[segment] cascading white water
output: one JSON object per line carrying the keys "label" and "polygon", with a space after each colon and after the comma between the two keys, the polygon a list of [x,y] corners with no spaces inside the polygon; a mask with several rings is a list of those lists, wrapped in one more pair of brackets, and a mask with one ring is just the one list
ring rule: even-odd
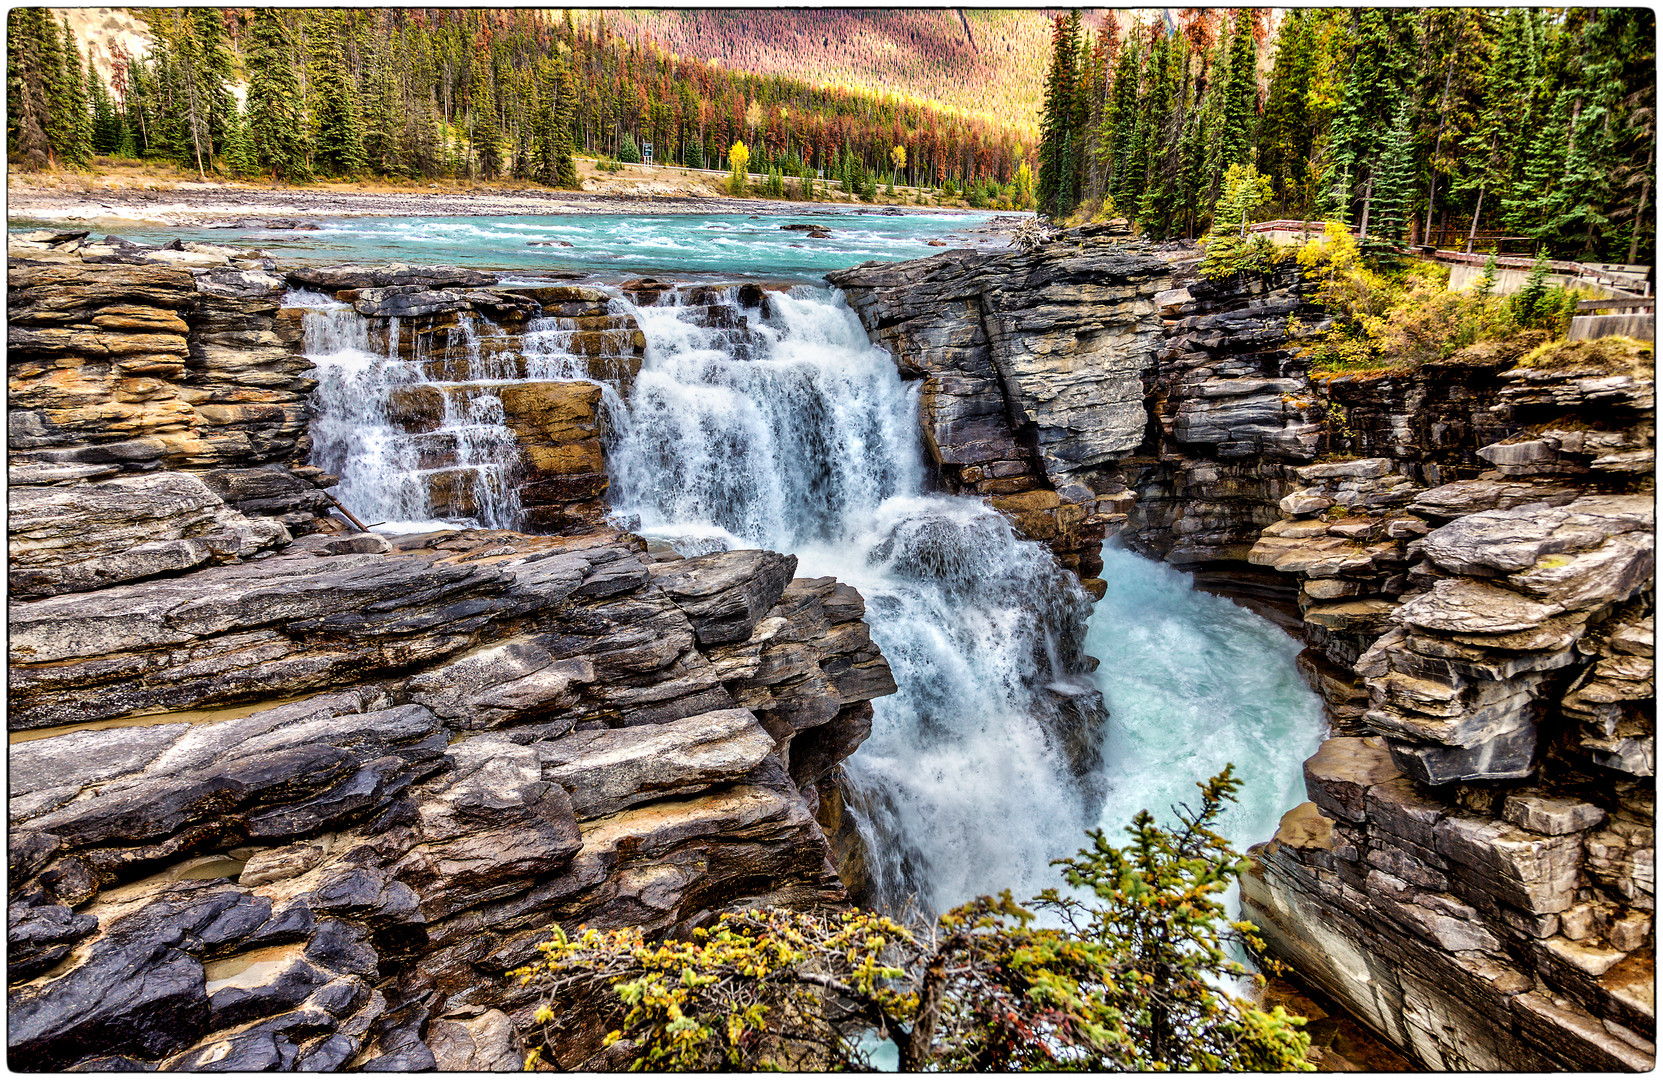
{"label": "cascading white water", "polygon": [[877,701],[873,735],[846,765],[867,836],[878,899],[939,909],[998,886],[1031,891],[1055,882],[1047,860],[1072,848],[1093,819],[1101,792],[1095,731],[1102,707],[1080,647],[1090,606],[1085,594],[1040,545],[1016,539],[1004,519],[975,500],[928,493],[916,424],[918,401],[885,353],[872,347],[855,315],[832,294],[800,286],[736,317],[731,292],[712,310],[667,293],[655,306],[634,309],[649,343],[611,459],[615,506],[643,534],[667,540],[685,555],[749,545],[794,552],[803,576],[834,575],[863,592],[872,633],[894,670],[900,693]]}
{"label": "cascading white water", "polygon": [[[304,350],[318,370],[317,411],[312,422],[313,462],[341,478],[335,494],[356,516],[385,532],[410,532],[460,526],[516,529],[522,514],[514,472],[521,455],[513,432],[506,424],[499,389],[512,382],[588,378],[586,363],[568,350],[575,330],[570,319],[533,319],[514,348],[482,348],[481,330],[492,336],[496,328],[476,315],[461,315],[438,356],[417,336],[402,354],[398,318],[377,329],[349,306],[315,293],[291,293],[287,304],[304,308]],[[400,397],[425,388],[428,396],[417,404],[437,409],[423,423],[402,422]]]}

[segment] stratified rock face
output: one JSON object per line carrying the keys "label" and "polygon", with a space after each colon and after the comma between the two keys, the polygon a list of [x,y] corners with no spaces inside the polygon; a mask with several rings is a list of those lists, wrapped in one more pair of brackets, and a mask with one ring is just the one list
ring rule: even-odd
{"label": "stratified rock face", "polygon": [[1306,379],[1306,363],[1290,333],[1290,321],[1297,319],[1303,336],[1325,329],[1327,321],[1304,300],[1305,286],[1290,268],[1269,279],[1248,278],[1214,282],[1195,277],[1193,256],[1180,252],[1174,275],[1175,288],[1158,295],[1165,335],[1145,380],[1150,423],[1145,442],[1119,463],[1126,518],[1119,534],[1136,550],[1203,573],[1223,566],[1237,583],[1243,580],[1241,563],[1261,530],[1277,518],[1277,504],[1292,485],[1292,469],[1312,461],[1327,445],[1322,404]]}
{"label": "stratified rock face", "polygon": [[[735,903],[837,903],[844,894],[814,810],[835,766],[870,732],[870,699],[895,687],[866,631],[859,594],[828,579],[793,581],[794,558],[749,550],[652,563],[638,538],[605,530],[568,538],[463,531],[387,541],[375,536],[305,537],[262,559],[10,605],[11,728],[29,735],[11,748],[10,1055],[21,1067],[58,1068],[110,1056],[172,1068],[332,1068],[373,1061],[378,1069],[506,1061],[537,1003],[514,992],[503,973],[531,959],[551,924],[684,929]],[[156,473],[160,491],[188,490],[194,477]]]}
{"label": "stratified rock face", "polygon": [[[99,264],[73,253],[54,263],[11,259],[8,274],[8,460],[10,485],[49,485],[161,468],[194,473],[233,510],[269,519],[297,534],[325,527],[319,511],[329,500],[317,487],[332,481],[305,465],[310,452],[305,399],[316,384],[293,329],[277,318],[284,279],[260,269],[213,268],[196,271],[149,264]],[[176,528],[160,520],[156,540]]]}
{"label": "stratified rock face", "polygon": [[866,265],[828,275],[828,281],[843,289],[876,343],[889,349],[905,375],[922,378],[926,445],[942,477],[953,489],[983,495],[1028,537],[1045,542],[1097,592],[1105,514],[1116,513],[1116,503],[1099,501],[1099,469],[1140,444],[1146,424],[1143,380],[1162,328],[1154,294],[1170,286],[1169,266],[1152,253],[1115,242],[1109,231],[1086,228],[1029,251],[989,253],[954,252],[915,262]]}
{"label": "stratified rock face", "polygon": [[287,278],[298,286],[330,292],[352,289],[418,288],[424,290],[438,290],[457,286],[471,288],[496,285],[498,278],[490,273],[449,266],[411,266],[400,264],[373,266],[345,264],[325,267],[307,267],[287,271]]}
{"label": "stratified rock face", "polygon": [[[1650,378],[1555,366],[1502,372],[1485,424],[1469,427],[1497,441],[1431,447],[1421,462],[1402,454],[1301,466],[1278,521],[1254,544],[1249,561],[1297,581],[1309,649],[1303,661],[1338,722],[1361,737],[1334,738],[1305,766],[1310,803],[1292,812],[1243,887],[1249,916],[1265,927],[1273,950],[1430,1068],[1459,1069],[1650,1069],[1654,1055],[1653,969],[1649,945],[1654,907],[1654,492],[1651,482],[1654,392]],[[1477,467],[1496,468],[1428,487],[1427,481]]]}
{"label": "stratified rock face", "polygon": [[189,569],[206,563],[249,557],[258,551],[289,543],[291,536],[282,524],[267,518],[250,518],[231,510],[201,479],[192,474],[159,472],[67,485],[13,487],[8,519],[10,595],[20,599],[91,590],[111,584]]}
{"label": "stratified rock face", "polygon": [[1533,787],[1469,789],[1468,798],[1452,803],[1400,773],[1382,739],[1332,738],[1305,767],[1312,800],[1288,812],[1274,841],[1257,849],[1255,869],[1243,879],[1244,914],[1260,926],[1273,952],[1429,1068],[1487,1071],[1648,1070],[1653,1066],[1653,967],[1650,951],[1653,806],[1649,790],[1630,789],[1614,814],[1573,794],[1548,795]]}

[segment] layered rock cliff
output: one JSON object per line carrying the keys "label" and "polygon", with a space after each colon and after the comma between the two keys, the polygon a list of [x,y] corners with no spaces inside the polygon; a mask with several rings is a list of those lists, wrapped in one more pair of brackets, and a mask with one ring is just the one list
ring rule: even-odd
{"label": "layered rock cliff", "polygon": [[1650,1069],[1656,1040],[1652,999],[1654,375],[1650,348],[1570,343],[1518,366],[1534,340],[1471,348],[1440,364],[1385,376],[1312,377],[1296,339],[1327,327],[1296,271],[1219,283],[1195,277],[1196,253],[1129,243],[1089,226],[1026,252],[948,254],[909,264],[872,264],[829,275],[906,376],[925,379],[923,429],[943,485],[979,493],[1091,582],[1102,535],[1196,572],[1198,580],[1275,614],[1307,642],[1299,666],[1327,704],[1335,735],[1305,767],[1310,802],[1292,809],[1243,887],[1249,915],[1264,927],[1273,952],[1421,1064],[1434,1069]]}
{"label": "layered rock cliff", "polygon": [[981,495],[1029,537],[1047,543],[1095,596],[1102,596],[1100,544],[1127,500],[1113,464],[1145,439],[1143,374],[1163,330],[1156,295],[1171,285],[1171,268],[1163,258],[1116,243],[1109,229],[1087,229],[1033,252],[960,252],[904,263],[870,263],[826,277],[846,295],[875,342],[892,352],[904,377],[923,380],[921,421],[927,451],[942,483],[951,491]]}
{"label": "layered rock cliff", "polygon": [[[604,488],[594,384],[529,383],[514,411],[528,459],[522,502],[544,535],[472,529],[386,539],[329,516],[322,471],[306,465],[309,364],[297,351],[302,316],[280,308],[286,281],[265,269],[11,261],[11,409],[9,1054],[24,1069],[500,1069],[517,1067],[533,1003],[504,980],[556,923],[685,932],[733,904],[839,904],[846,895],[816,813],[840,763],[870,732],[872,698],[895,691],[855,591],[830,579],[795,579],[792,556],[741,550],[682,560],[597,522]],[[593,319],[594,296],[506,294],[438,272],[381,286],[357,276],[295,283],[358,290],[354,303],[403,303],[401,331],[438,364],[461,316],[491,310]],[[594,1032],[559,1052],[574,1067],[600,1047]]]}

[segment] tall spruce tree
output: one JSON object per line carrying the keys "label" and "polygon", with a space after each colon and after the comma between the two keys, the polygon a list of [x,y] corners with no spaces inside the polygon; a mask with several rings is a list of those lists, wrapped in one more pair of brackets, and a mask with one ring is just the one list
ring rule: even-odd
{"label": "tall spruce tree", "polygon": [[1068,180],[1068,213],[1078,206],[1084,197],[1088,158],[1087,153],[1091,111],[1092,78],[1089,61],[1089,37],[1082,33],[1082,15],[1080,9],[1073,9],[1068,16],[1068,32],[1074,44],[1075,86],[1072,95],[1069,134],[1069,159],[1071,170]]}
{"label": "tall spruce tree", "polygon": [[1332,121],[1330,139],[1334,175],[1348,175],[1353,198],[1361,194],[1361,231],[1367,236],[1375,180],[1370,168],[1378,159],[1379,145],[1399,102],[1400,87],[1394,77],[1393,43],[1386,13],[1379,9],[1365,8],[1352,10],[1353,49],[1344,94]]}
{"label": "tall spruce tree", "polygon": [[1286,13],[1279,27],[1274,60],[1264,113],[1260,121],[1258,144],[1258,170],[1271,179],[1279,214],[1306,212],[1301,188],[1313,150],[1310,96],[1317,51],[1310,16],[1296,8]]}
{"label": "tall spruce tree", "polygon": [[64,112],[62,126],[64,142],[59,148],[61,159],[78,164],[86,164],[92,156],[92,119],[86,85],[86,74],[83,70],[73,35],[66,18],[62,25],[62,52],[64,67],[62,79],[62,94],[59,105]]}
{"label": "tall spruce tree", "polygon": [[324,10],[313,14],[308,35],[308,46],[312,56],[313,127],[314,165],[317,172],[326,176],[347,176],[356,174],[365,168],[362,121],[359,112],[357,90],[347,63],[341,39],[345,20],[341,11]]}
{"label": "tall spruce tree", "polygon": [[48,41],[56,42],[55,28],[44,8],[13,8],[8,14],[8,112],[9,156],[19,159],[25,168],[39,170],[48,168],[54,159],[48,132],[51,112],[51,76],[48,70],[49,59],[59,51],[48,47]]}
{"label": "tall spruce tree", "polygon": [[1398,109],[1392,126],[1383,140],[1371,171],[1375,183],[1373,233],[1393,241],[1402,239],[1407,229],[1413,195],[1413,137],[1410,127],[1408,103],[1401,103]]}
{"label": "tall spruce tree", "polygon": [[1047,74],[1039,153],[1040,169],[1035,194],[1042,213],[1058,219],[1073,210],[1075,162],[1073,157],[1075,97],[1078,80],[1077,65],[1078,43],[1077,34],[1078,12],[1071,16],[1057,15],[1054,20],[1052,61]]}
{"label": "tall spruce tree", "polygon": [[1256,60],[1252,8],[1243,8],[1238,11],[1233,33],[1229,42],[1226,68],[1220,91],[1222,95],[1216,140],[1219,151],[1217,161],[1220,175],[1232,165],[1244,164],[1249,160],[1256,96]]}
{"label": "tall spruce tree", "polygon": [[64,162],[66,149],[73,140],[74,119],[69,110],[70,89],[63,48],[63,37],[58,23],[43,9],[38,19],[36,47],[39,51],[39,67],[44,87],[45,104],[41,117],[54,165]]}
{"label": "tall spruce tree", "polygon": [[224,152],[232,130],[239,121],[235,97],[230,90],[235,78],[235,65],[221,10],[216,8],[198,8],[191,11],[198,48],[198,94],[201,104],[204,135],[211,165],[212,154]]}
{"label": "tall spruce tree", "polygon": [[259,170],[269,170],[274,178],[283,181],[302,181],[309,178],[302,94],[296,67],[296,47],[285,21],[285,13],[277,9],[256,8],[253,16],[247,60],[247,129],[253,161]]}
{"label": "tall spruce tree", "polygon": [[102,155],[116,154],[120,149],[123,141],[124,131],[122,117],[102,79],[94,73],[89,80],[93,116],[92,147],[94,153]]}
{"label": "tall spruce tree", "polygon": [[577,93],[570,65],[562,59],[556,58],[559,94],[555,110],[555,186],[576,191],[580,186],[576,168],[573,143],[573,122],[577,99]]}
{"label": "tall spruce tree", "polygon": [[1621,8],[1590,9],[1580,29],[1574,52],[1579,68],[1575,86],[1583,105],[1575,114],[1562,174],[1553,203],[1552,232],[1584,257],[1596,251],[1606,230],[1610,227],[1613,179],[1619,165],[1617,150],[1621,123],[1619,109],[1624,93],[1622,70],[1626,52],[1636,44],[1625,31],[1633,25],[1632,15]]}

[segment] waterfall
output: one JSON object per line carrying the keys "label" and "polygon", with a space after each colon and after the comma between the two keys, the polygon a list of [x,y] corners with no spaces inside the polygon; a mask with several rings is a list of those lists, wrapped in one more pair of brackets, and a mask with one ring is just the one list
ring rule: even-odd
{"label": "waterfall", "polygon": [[567,349],[576,330],[574,319],[534,318],[517,340],[478,315],[464,314],[433,343],[428,335],[409,334],[396,317],[376,326],[349,307],[319,294],[296,292],[289,295],[288,306],[303,308],[304,353],[316,364],[319,385],[311,428],[314,463],[341,478],[334,494],[361,519],[386,532],[411,532],[462,526],[515,529],[522,521],[515,472],[520,456],[515,434],[505,422],[499,388],[511,382],[589,378],[589,368]]}
{"label": "waterfall", "polygon": [[[931,492],[918,427],[918,385],[906,383],[837,294],[805,286],[786,292],[693,286],[661,293],[652,305],[613,299],[612,314],[633,316],[647,337],[646,361],[632,383],[603,384],[614,512],[620,522],[687,555],[756,546],[797,554],[801,576],[835,576],[861,590],[872,635],[891,663],[900,691],[875,701],[873,735],[846,763],[851,810],[866,839],[876,902],[938,910],[1003,887],[1022,897],[1060,883],[1049,861],[1081,847],[1088,826],[1117,833],[1137,808],[1160,816],[1230,760],[1248,783],[1223,832],[1240,847],[1272,834],[1277,817],[1300,798],[1300,764],[1321,739],[1321,707],[1294,670],[1295,642],[1230,602],[1195,592],[1185,576],[1122,552],[1105,551],[1110,594],[1095,607],[1043,546],[1016,538],[1005,519],[976,500]],[[577,355],[574,338],[594,321],[543,317],[511,336],[474,315],[434,338],[392,320],[372,323],[325,295],[290,293],[288,306],[304,308],[305,351],[317,366],[313,462],[341,478],[335,494],[356,514],[387,532],[466,526],[514,527],[520,518],[511,468],[519,455],[497,394],[511,381],[580,379],[606,372],[607,356]],[[1088,650],[1111,661],[1100,687]],[[1104,723],[1105,692],[1115,715]]]}
{"label": "waterfall", "polygon": [[853,787],[851,804],[867,840],[878,901],[893,907],[911,900],[936,910],[1004,886],[1023,894],[1057,883],[1048,859],[1074,850],[1095,818],[1103,792],[1098,744],[1102,707],[1082,647],[1091,603],[1043,546],[1016,538],[1005,519],[976,500],[928,493],[918,430],[917,389],[903,383],[890,356],[871,346],[857,318],[833,293],[800,286],[743,309],[734,290],[671,292],[633,311],[647,336],[647,354],[610,453],[615,510],[640,532],[689,555],[739,546],[795,552],[802,576],[833,575],[862,591],[872,635],[893,667],[900,693],[875,701],[874,734],[844,765]]}

